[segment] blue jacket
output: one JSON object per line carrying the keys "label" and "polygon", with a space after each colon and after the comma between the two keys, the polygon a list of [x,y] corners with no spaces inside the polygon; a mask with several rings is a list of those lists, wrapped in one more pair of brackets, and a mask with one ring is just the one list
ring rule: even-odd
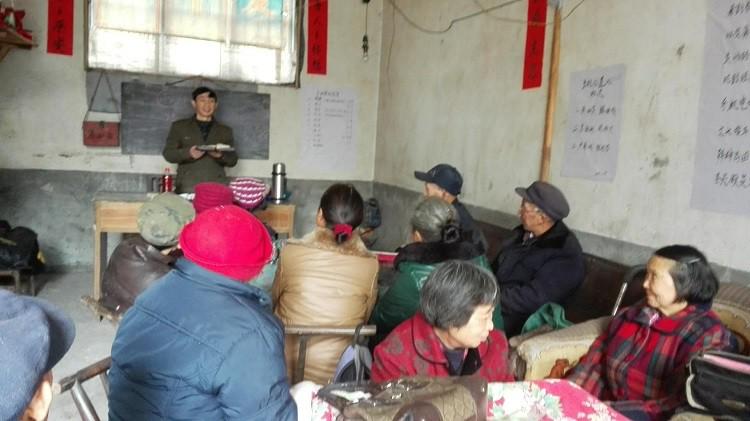
{"label": "blue jacket", "polygon": [[139,296],[120,324],[112,349],[112,366],[109,373],[109,420],[297,420],[296,407],[289,392],[284,361],[284,335],[282,325],[270,311],[270,297],[258,288],[237,282],[206,270],[185,259],[178,259],[174,269]]}

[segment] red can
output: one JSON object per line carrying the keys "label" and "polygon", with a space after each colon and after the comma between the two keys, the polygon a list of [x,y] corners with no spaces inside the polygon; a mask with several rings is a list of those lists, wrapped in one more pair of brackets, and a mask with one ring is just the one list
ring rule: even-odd
{"label": "red can", "polygon": [[170,172],[170,168],[166,168],[162,177],[162,179],[160,185],[160,192],[172,192],[174,188],[173,181],[173,177]]}

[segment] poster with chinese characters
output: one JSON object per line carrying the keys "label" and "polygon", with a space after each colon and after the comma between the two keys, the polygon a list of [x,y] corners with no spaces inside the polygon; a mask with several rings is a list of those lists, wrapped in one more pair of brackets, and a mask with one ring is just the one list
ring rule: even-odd
{"label": "poster with chinese characters", "polygon": [[330,172],[343,171],[351,171],[355,169],[357,160],[355,135],[356,129],[357,99],[353,91],[342,89],[328,89],[308,87],[302,89],[302,140],[300,162],[301,166]]}
{"label": "poster with chinese characters", "polygon": [[312,0],[308,2],[308,35],[307,56],[308,60],[307,67],[308,74],[314,74],[325,75],[327,71],[327,52],[328,18],[328,0]]}
{"label": "poster with chinese characters", "polygon": [[73,42],[74,4],[74,0],[48,0],[48,17],[47,40],[47,53],[73,56]]}
{"label": "poster with chinese characters", "polygon": [[709,1],[707,15],[701,92],[700,96],[691,203],[692,208],[728,213],[750,215],[750,1]]}
{"label": "poster with chinese characters", "polygon": [[597,181],[613,181],[616,172],[620,137],[625,66],[621,64],[608,67],[576,72],[571,75],[570,90],[570,98],[564,158],[561,172],[563,176],[584,178]]}

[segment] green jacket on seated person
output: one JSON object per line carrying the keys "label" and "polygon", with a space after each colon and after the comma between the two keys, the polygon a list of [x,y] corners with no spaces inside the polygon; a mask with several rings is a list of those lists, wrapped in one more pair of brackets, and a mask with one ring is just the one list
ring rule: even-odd
{"label": "green jacket on seated person", "polygon": [[[378,301],[369,322],[377,326],[377,332],[370,343],[372,348],[383,339],[397,326],[414,315],[419,307],[420,291],[428,275],[435,269],[437,265],[448,260],[469,260],[478,266],[489,269],[489,265],[486,258],[475,245],[468,241],[463,241],[455,243],[438,242],[417,242],[409,244],[398,249],[398,254],[394,262],[397,273],[393,284]],[[498,305],[493,314],[493,322],[495,329],[500,330],[504,328],[500,305]]]}

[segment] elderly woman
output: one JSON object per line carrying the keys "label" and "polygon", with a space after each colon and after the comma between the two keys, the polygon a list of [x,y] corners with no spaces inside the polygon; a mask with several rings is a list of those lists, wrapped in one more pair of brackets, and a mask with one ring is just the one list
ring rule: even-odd
{"label": "elderly woman", "polygon": [[[322,196],[316,218],[316,229],[300,240],[290,240],[281,251],[272,292],[275,313],[285,325],[325,326],[330,327],[353,327],[368,320],[376,298],[376,287],[378,264],[376,257],[367,250],[356,231],[363,219],[363,200],[358,191],[350,184],[335,184],[328,188]],[[309,340],[306,355],[304,379],[326,385],[333,377],[338,360],[351,339],[339,336],[319,336]],[[287,336],[285,346],[286,361],[290,380],[295,368],[299,345],[296,338]]]}
{"label": "elderly woman", "polygon": [[686,365],[691,357],[707,349],[731,350],[734,344],[730,333],[711,309],[711,303],[718,290],[719,283],[704,255],[694,247],[682,245],[672,245],[657,250],[648,262],[645,281],[646,303],[626,309],[611,321],[606,332],[596,339],[586,354],[568,376],[568,380],[573,381],[598,398],[609,402],[613,408],[633,419],[667,419],[685,400]]}
{"label": "elderly woman", "polygon": [[514,380],[508,365],[508,342],[503,333],[493,329],[492,315],[499,299],[497,282],[489,271],[466,261],[452,260],[442,264],[429,275],[420,293],[420,311],[394,329],[388,337],[375,348],[371,380],[378,382],[414,375],[449,376],[478,374],[489,382]]}
{"label": "elderly woman", "polygon": [[[374,346],[383,339],[400,323],[413,316],[419,306],[419,295],[426,278],[435,268],[437,264],[450,260],[459,260],[470,261],[484,268],[489,268],[488,262],[481,250],[469,240],[462,239],[458,221],[458,213],[452,205],[436,197],[429,197],[419,202],[411,219],[413,242],[398,249],[398,253],[394,262],[397,273],[395,282],[379,300],[369,323],[377,325],[377,334],[372,341]],[[493,322],[496,329],[503,329],[502,315],[498,304],[493,315]]]}

